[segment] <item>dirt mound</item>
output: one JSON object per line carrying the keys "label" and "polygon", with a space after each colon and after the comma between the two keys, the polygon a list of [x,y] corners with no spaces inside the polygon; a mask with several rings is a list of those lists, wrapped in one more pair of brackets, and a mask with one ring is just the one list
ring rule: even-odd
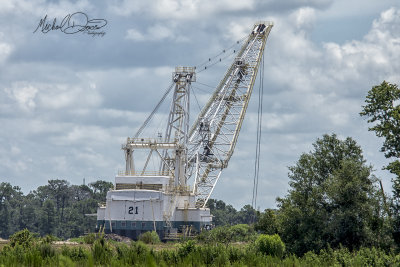
{"label": "dirt mound", "polygon": [[53,242],[53,244],[58,245],[77,245],[80,243],[76,242],[75,242],[67,240],[65,241],[57,241]]}
{"label": "dirt mound", "polygon": [[106,234],[103,236],[107,239],[113,240],[119,242],[129,243],[133,240],[127,237],[123,236],[122,236],[112,233],[110,234]]}

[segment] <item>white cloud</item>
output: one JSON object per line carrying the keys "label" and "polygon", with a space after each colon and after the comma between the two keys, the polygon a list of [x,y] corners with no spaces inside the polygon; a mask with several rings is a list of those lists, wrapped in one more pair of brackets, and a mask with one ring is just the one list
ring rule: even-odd
{"label": "white cloud", "polygon": [[377,83],[385,79],[395,79],[391,82],[398,82],[400,79],[400,74],[396,74],[400,68],[400,10],[392,8],[381,14],[379,19],[374,20],[372,28],[368,34],[361,40],[355,40],[346,43],[341,46],[333,43],[326,43],[324,46],[326,57],[324,62],[327,66],[328,74],[341,80],[347,81],[351,80],[356,82],[363,77],[368,77],[370,82]]}
{"label": "white cloud", "polygon": [[65,84],[49,84],[43,85],[43,89],[39,95],[38,98],[40,102],[41,106],[47,109],[54,109],[71,108],[75,109],[80,107],[91,108],[96,107],[100,105],[102,101],[102,98],[96,88],[93,84],[82,84],[78,86],[73,86]]}
{"label": "white cloud", "polygon": [[10,88],[5,88],[5,91],[11,99],[13,99],[18,104],[20,108],[26,111],[30,111],[34,109],[36,106],[35,98],[39,90],[31,85],[22,82],[18,82],[13,84],[14,85]]}
{"label": "white cloud", "polygon": [[66,129],[64,133],[60,135],[53,137],[52,140],[54,144],[59,144],[64,146],[66,145],[81,144],[92,145],[99,144],[106,141],[112,139],[107,129],[98,126],[88,125],[74,125],[70,128]]}
{"label": "white cloud", "polygon": [[142,42],[145,41],[156,41],[171,40],[177,42],[187,42],[188,38],[181,35],[175,33],[179,31],[174,24],[166,25],[156,24],[151,26],[146,29],[145,34],[136,29],[132,28],[127,30],[125,38],[130,40]]}
{"label": "white cloud", "polygon": [[265,127],[265,130],[283,130],[292,124],[297,119],[300,117],[296,114],[285,114],[279,113],[281,114],[275,113],[265,113],[267,114],[263,114],[263,119]]}
{"label": "white cloud", "polygon": [[144,35],[140,32],[138,30],[131,28],[133,29],[128,29],[127,31],[126,38],[129,39],[136,41],[144,41],[146,39]]}
{"label": "white cloud", "polygon": [[93,7],[88,0],[74,1],[61,1],[51,2],[44,0],[2,0],[0,6],[0,14],[4,14],[23,15],[31,14],[43,17],[47,14],[51,17],[55,17],[61,20],[68,14],[80,11],[93,9]]}
{"label": "white cloud", "polygon": [[118,1],[118,0],[111,3],[109,3],[108,9],[109,7],[110,11],[118,15],[123,16],[129,16],[133,14],[137,14],[147,7],[148,6],[149,6],[147,2],[139,0],[124,0]]}
{"label": "white cloud", "polygon": [[253,10],[255,6],[255,1],[251,0],[239,0],[235,1],[225,0],[218,1],[208,0],[160,0],[152,1],[152,5],[141,1],[132,1],[124,0],[122,1],[117,1],[118,5],[114,3],[108,7],[113,13],[123,16],[129,16],[133,14],[146,14],[148,17],[160,19],[175,20],[190,20],[192,21],[206,18],[214,16],[216,14],[229,12]]}
{"label": "white cloud", "polygon": [[[275,82],[288,86],[294,90],[300,90],[334,92],[338,95],[347,94],[359,95],[366,89],[358,88],[351,92],[345,88],[346,86],[373,84],[393,76],[400,67],[400,45],[399,32],[397,28],[400,24],[398,10],[391,9],[382,13],[380,18],[376,20],[370,32],[361,40],[352,40],[341,45],[336,43],[324,43],[322,48],[315,45],[306,34],[302,34],[303,30],[312,27],[308,22],[313,21],[314,13],[310,11],[304,12],[300,10],[293,13],[291,22],[302,21],[309,21],[304,24],[300,23],[294,27],[289,23],[278,18],[270,38],[271,48],[275,51],[271,56],[272,66],[268,67],[271,74],[267,76]],[[299,31],[295,30],[299,25],[304,25]],[[288,73],[290,73],[290,79],[286,79]],[[400,76],[396,77],[394,82],[398,81]],[[359,80],[368,76],[368,80]]]}
{"label": "white cloud", "polygon": [[229,25],[219,25],[220,27],[220,32],[224,33],[223,34],[223,37],[228,40],[240,40],[248,35],[249,29],[249,27],[252,27],[254,23],[255,22],[250,19],[246,18],[247,19],[242,19],[235,21],[230,21]]}
{"label": "white cloud", "polygon": [[1,43],[0,41],[0,64],[3,64],[9,56],[13,50],[11,45],[6,43]]}
{"label": "white cloud", "polygon": [[314,9],[310,7],[303,7],[305,8],[300,8],[290,15],[292,16],[292,20],[295,24],[295,28],[301,29],[303,31],[307,30],[308,31],[313,28],[315,22],[316,16],[315,9]]}
{"label": "white cloud", "polygon": [[72,166],[69,166],[69,162],[66,156],[56,155],[52,156],[49,163],[57,172],[66,172]]}
{"label": "white cloud", "polygon": [[27,81],[22,81],[18,82],[14,82],[10,88],[6,88],[3,90],[7,93],[8,97],[14,100],[23,111],[31,111],[37,108],[50,109],[54,110],[57,109],[70,108],[75,109],[80,107],[91,108],[99,106],[102,102],[102,98],[97,89],[94,83],[76,85],[45,83],[33,83],[31,84]]}
{"label": "white cloud", "polygon": [[[364,1],[360,2],[359,0],[336,0],[331,2],[331,4],[329,8],[322,10],[319,16],[321,20],[326,19],[332,19],[339,20],[345,17],[349,17],[353,18],[359,16],[368,16],[378,14],[383,10],[384,10],[391,6],[398,6],[398,0],[373,1]],[[313,1],[318,3],[318,0]]]}
{"label": "white cloud", "polygon": [[21,149],[20,148],[16,146],[12,146],[11,149],[11,154],[13,155],[17,155],[21,153]]}

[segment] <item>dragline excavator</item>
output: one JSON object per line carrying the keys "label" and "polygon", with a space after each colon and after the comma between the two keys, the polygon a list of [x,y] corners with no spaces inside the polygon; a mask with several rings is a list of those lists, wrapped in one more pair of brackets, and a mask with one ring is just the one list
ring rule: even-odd
{"label": "dragline excavator", "polygon": [[[172,75],[172,83],[161,100],[173,89],[172,102],[164,135],[153,138],[145,138],[140,136],[144,128],[155,113],[161,102],[156,107],[133,138],[128,137],[126,143],[121,146],[125,153],[126,167],[115,178],[115,187],[107,193],[106,203],[100,204],[97,213],[97,227],[108,233],[113,233],[137,239],[140,234],[147,231],[156,231],[162,239],[176,238],[182,235],[190,235],[212,227],[212,216],[206,205],[223,169],[227,167],[234,150],[252,92],[268,36],[273,26],[272,22],[258,22],[253,27],[223,78],[191,127],[189,120],[191,84],[196,81],[196,73],[200,70],[193,67],[177,67]],[[157,163],[155,169],[150,170],[150,162]]]}

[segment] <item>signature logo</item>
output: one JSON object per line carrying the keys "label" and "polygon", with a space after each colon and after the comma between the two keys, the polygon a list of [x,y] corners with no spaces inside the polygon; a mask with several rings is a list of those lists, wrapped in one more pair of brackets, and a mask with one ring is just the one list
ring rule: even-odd
{"label": "signature logo", "polygon": [[58,22],[56,18],[52,19],[54,20],[49,22],[47,14],[40,21],[37,27],[33,33],[40,31],[45,34],[51,31],[60,31],[66,34],[86,33],[93,36],[104,36],[105,32],[100,30],[107,25],[107,20],[103,19],[89,19],[86,13],[80,12],[74,12],[76,13],[66,15],[61,22]]}

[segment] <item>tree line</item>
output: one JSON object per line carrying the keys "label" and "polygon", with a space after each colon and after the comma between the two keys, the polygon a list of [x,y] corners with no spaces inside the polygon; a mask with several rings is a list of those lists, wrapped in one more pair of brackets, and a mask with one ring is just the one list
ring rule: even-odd
{"label": "tree line", "polygon": [[94,229],[96,218],[85,216],[85,214],[89,214],[96,213],[99,202],[105,202],[106,192],[114,186],[110,182],[99,180],[88,185],[70,185],[68,181],[59,179],[53,180],[49,180],[47,185],[41,186],[25,195],[18,186],[13,186],[9,183],[1,182],[0,187],[0,238],[7,238],[12,234],[22,229],[27,229],[33,232],[39,233],[41,236],[52,235],[65,239],[82,235],[86,232]]}

